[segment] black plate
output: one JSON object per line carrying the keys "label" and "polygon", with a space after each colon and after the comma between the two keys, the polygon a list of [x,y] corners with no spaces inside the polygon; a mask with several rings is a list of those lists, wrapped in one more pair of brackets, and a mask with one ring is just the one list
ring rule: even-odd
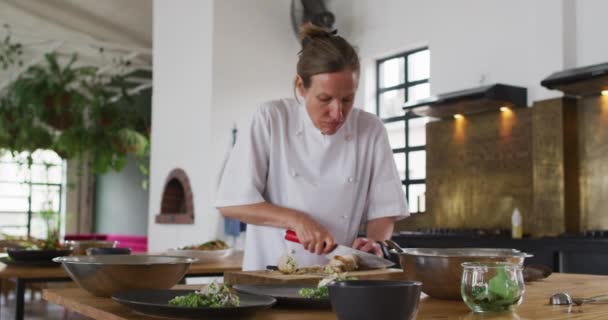
{"label": "black plate", "polygon": [[257,311],[269,308],[277,301],[273,297],[261,296],[239,293],[240,306],[236,307],[214,308],[195,308],[175,306],[168,304],[168,301],[177,296],[186,295],[193,292],[193,290],[131,290],[122,292],[113,295],[112,298],[122,304],[138,312],[149,315],[173,318],[194,318],[198,319],[241,318],[252,315]]}
{"label": "black plate", "polygon": [[322,299],[316,298],[305,298],[299,295],[299,290],[303,288],[315,288],[315,286],[297,285],[275,285],[269,284],[267,285],[234,285],[233,288],[240,292],[257,295],[269,296],[277,299],[277,304],[283,307],[310,308],[320,309],[323,308],[330,309],[331,305],[329,298]]}
{"label": "black plate", "polygon": [[61,263],[57,263],[52,261],[16,261],[7,256],[3,257],[0,257],[0,262],[5,264],[8,265],[20,266],[29,267],[56,267],[61,266]]}
{"label": "black plate", "polygon": [[40,262],[45,261],[52,262],[52,258],[63,256],[68,256],[73,251],[69,249],[55,250],[31,250],[20,248],[8,248],[7,251],[9,257],[15,261],[20,262]]}

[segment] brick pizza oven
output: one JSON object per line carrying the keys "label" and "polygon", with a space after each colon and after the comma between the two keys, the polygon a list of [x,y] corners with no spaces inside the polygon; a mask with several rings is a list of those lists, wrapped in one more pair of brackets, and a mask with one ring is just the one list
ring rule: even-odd
{"label": "brick pizza oven", "polygon": [[156,223],[165,224],[193,224],[194,222],[193,196],[191,186],[186,172],[180,168],[176,168],[170,172],[165,182],[161,202],[161,211],[156,217]]}

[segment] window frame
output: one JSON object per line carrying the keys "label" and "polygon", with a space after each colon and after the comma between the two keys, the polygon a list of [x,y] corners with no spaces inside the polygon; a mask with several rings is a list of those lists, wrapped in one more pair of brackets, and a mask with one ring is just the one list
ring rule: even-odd
{"label": "window frame", "polygon": [[[389,91],[403,89],[404,91],[404,99],[403,104],[407,103],[409,96],[408,89],[421,84],[430,83],[430,77],[425,79],[413,81],[410,82],[408,78],[408,57],[413,54],[427,50],[431,50],[426,46],[396,54],[376,60],[376,82],[375,87],[376,115],[380,116],[380,99],[382,94]],[[410,146],[409,136],[410,120],[422,117],[409,112],[397,117],[381,118],[384,124],[404,121],[405,147],[397,148],[392,149],[393,154],[404,154],[405,162],[405,178],[401,181],[405,188],[406,199],[411,206],[409,190],[411,185],[426,185],[426,176],[422,179],[410,179],[410,168],[409,153],[419,151],[426,151],[426,145]],[[404,82],[393,86],[380,88],[380,71],[381,65],[385,62],[397,58],[404,58]],[[418,207],[418,211],[413,213],[422,213]]]}
{"label": "window frame", "polygon": [[[9,228],[26,228],[26,232],[25,236],[29,238],[32,234],[32,219],[35,213],[32,208],[33,188],[39,186],[57,190],[57,199],[58,211],[63,217],[63,205],[65,185],[66,181],[65,180],[60,183],[38,182],[34,182],[31,173],[32,165],[39,165],[46,166],[46,164],[42,162],[34,162],[29,166],[27,166],[28,173],[24,176],[22,181],[0,180],[0,184],[20,186],[26,185],[28,189],[27,200],[27,211],[0,211],[0,214],[4,214],[27,215],[27,221],[26,225],[6,225],[0,224],[0,229]],[[65,177],[66,164],[64,159],[61,164],[53,164],[48,167],[60,167],[62,172],[62,177]],[[19,161],[13,159],[13,161],[8,161],[0,160],[0,166],[7,164],[25,165]],[[6,198],[10,198],[13,196],[6,196],[0,193],[0,199]]]}

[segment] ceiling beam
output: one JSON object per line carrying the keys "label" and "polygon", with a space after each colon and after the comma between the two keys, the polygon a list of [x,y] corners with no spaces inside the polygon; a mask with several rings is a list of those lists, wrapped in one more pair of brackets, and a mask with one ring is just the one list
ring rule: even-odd
{"label": "ceiling beam", "polygon": [[103,41],[126,44],[138,47],[151,47],[150,43],[126,30],[115,26],[107,21],[88,12],[72,5],[64,1],[52,0],[37,1],[11,0],[3,0],[6,4],[39,18],[44,21],[59,26],[72,32],[84,34],[98,41]]}

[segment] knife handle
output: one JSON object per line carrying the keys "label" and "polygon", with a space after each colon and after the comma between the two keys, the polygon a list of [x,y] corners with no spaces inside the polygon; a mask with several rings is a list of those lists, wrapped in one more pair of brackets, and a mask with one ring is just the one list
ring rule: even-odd
{"label": "knife handle", "polygon": [[285,237],[286,240],[291,242],[300,243],[300,242],[295,232],[296,231],[288,230],[287,231]]}

